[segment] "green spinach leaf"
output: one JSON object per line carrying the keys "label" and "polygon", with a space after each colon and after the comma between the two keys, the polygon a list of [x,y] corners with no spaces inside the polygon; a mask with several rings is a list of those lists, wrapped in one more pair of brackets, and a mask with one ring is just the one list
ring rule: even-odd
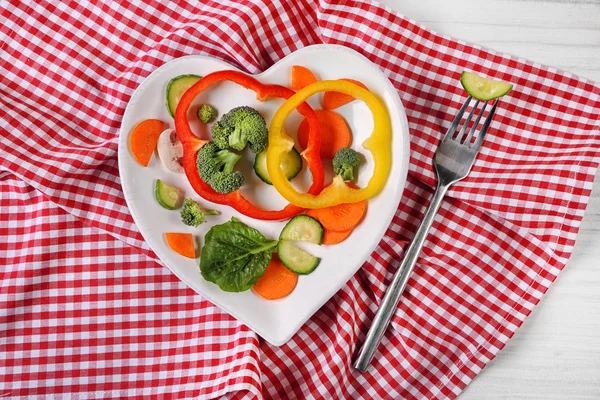
{"label": "green spinach leaf", "polygon": [[259,231],[246,225],[234,217],[232,220],[220,225],[213,226],[207,233],[205,237],[205,242],[201,252],[200,265],[201,274],[207,281],[215,283],[223,290],[229,292],[241,292],[250,289],[264,273],[276,248],[278,241],[265,238]]}

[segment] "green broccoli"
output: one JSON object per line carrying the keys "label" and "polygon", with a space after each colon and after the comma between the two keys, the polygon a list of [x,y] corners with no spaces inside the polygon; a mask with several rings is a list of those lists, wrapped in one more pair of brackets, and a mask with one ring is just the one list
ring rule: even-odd
{"label": "green broccoli", "polygon": [[216,121],[212,126],[212,134],[213,142],[221,149],[229,149],[229,137],[231,133],[232,129],[227,125],[226,125],[221,121]]}
{"label": "green broccoli", "polygon": [[198,152],[197,159],[197,166],[201,179],[210,185],[216,191],[222,194],[233,192],[243,185],[244,181],[244,175],[239,171],[232,171],[241,156],[229,150],[222,150],[213,142],[209,142],[202,147]]}
{"label": "green broccoli", "polygon": [[216,118],[217,114],[217,112],[215,108],[209,104],[203,104],[198,108],[197,115],[199,120],[203,123],[208,123],[212,121]]}
{"label": "green broccoli", "polygon": [[182,222],[186,225],[191,226],[197,227],[206,221],[205,216],[208,215],[217,215],[220,213],[215,210],[211,210],[203,209],[198,203],[191,199],[185,199],[180,214]]}
{"label": "green broccoli", "polygon": [[213,189],[217,192],[222,194],[226,194],[236,190],[243,185],[245,180],[244,176],[241,172],[237,171],[233,173],[225,173],[223,172],[215,174],[210,184]]}
{"label": "green broccoli", "polygon": [[333,165],[334,173],[341,176],[345,180],[349,181],[354,179],[354,169],[360,164],[360,159],[358,153],[354,150],[350,148],[342,148],[337,151],[333,159]]}
{"label": "green broccoli", "polygon": [[219,148],[224,149],[230,147],[239,151],[243,150],[249,142],[250,150],[254,153],[259,153],[267,147],[268,139],[268,130],[264,118],[253,108],[246,106],[241,106],[235,108],[224,114],[220,120],[213,125],[212,131],[213,139]]}

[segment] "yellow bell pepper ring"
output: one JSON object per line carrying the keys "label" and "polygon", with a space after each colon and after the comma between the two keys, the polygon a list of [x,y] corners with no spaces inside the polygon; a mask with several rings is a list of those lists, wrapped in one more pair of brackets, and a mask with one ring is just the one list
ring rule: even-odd
{"label": "yellow bell pepper ring", "polygon": [[[267,169],[273,185],[278,192],[292,204],[304,208],[312,209],[329,207],[344,203],[352,203],[364,200],[374,196],[380,192],[385,185],[391,169],[391,161],[392,133],[390,117],[386,106],[382,100],[372,93],[348,81],[336,80],[317,81],[305,87],[292,96],[278,109],[273,118],[269,130],[269,145],[267,149]],[[372,134],[361,146],[372,154],[374,165],[373,174],[364,188],[354,189],[345,184],[341,176],[336,176],[331,184],[322,190],[320,194],[316,195],[298,192],[286,178],[281,165],[282,158],[294,147],[294,140],[285,133],[283,126],[288,115],[314,93],[332,91],[344,93],[365,102],[373,115],[374,127]]]}

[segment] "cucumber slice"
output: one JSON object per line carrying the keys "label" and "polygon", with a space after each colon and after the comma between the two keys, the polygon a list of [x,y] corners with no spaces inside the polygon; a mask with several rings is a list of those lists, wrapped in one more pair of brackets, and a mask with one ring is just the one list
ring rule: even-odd
{"label": "cucumber slice", "polygon": [[[302,158],[296,149],[292,147],[292,150],[286,154],[282,161],[281,165],[285,175],[289,181],[298,175],[302,168]],[[267,170],[266,149],[256,155],[254,165],[254,170],[258,177],[264,182],[271,185],[272,183]]]}
{"label": "cucumber slice", "polygon": [[155,186],[155,197],[158,203],[164,208],[169,210],[173,210],[180,207],[181,200],[180,195],[180,190],[163,182],[163,181],[157,178]]}
{"label": "cucumber slice", "polygon": [[506,82],[500,81],[489,80],[471,72],[463,71],[460,80],[463,87],[472,97],[482,101],[488,101],[502,96],[508,93],[512,88],[512,84]]}
{"label": "cucumber slice", "polygon": [[190,74],[185,75],[180,75],[170,80],[167,85],[166,92],[166,106],[169,113],[172,117],[174,117],[177,106],[180,100],[183,95],[190,87],[201,79],[201,76]]}
{"label": "cucumber slice", "polygon": [[299,215],[292,218],[283,229],[279,238],[280,240],[299,241],[305,241],[321,245],[324,233],[324,229],[321,223],[316,219],[306,215]]}
{"label": "cucumber slice", "polygon": [[299,248],[287,240],[280,240],[278,246],[278,256],[281,262],[291,271],[300,275],[306,275],[311,273],[319,264],[321,259],[310,254]]}

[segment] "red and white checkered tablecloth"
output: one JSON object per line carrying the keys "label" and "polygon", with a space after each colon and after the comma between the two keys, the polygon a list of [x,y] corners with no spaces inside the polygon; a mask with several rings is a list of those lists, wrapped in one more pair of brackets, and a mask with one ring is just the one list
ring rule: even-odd
{"label": "red and white checkered tablecloth", "polygon": [[[133,398],[254,398],[454,399],[504,345],[542,297],[570,257],[600,158],[600,86],[570,74],[444,37],[371,1],[255,0],[238,4],[218,1],[129,3],[108,0],[88,2],[8,1],[0,3],[0,366],[0,398],[52,399]],[[158,261],[135,227],[122,195],[117,168],[117,138],[124,109],[135,88],[155,69],[171,59],[190,54],[207,54],[227,61],[251,73],[258,73],[296,49],[315,43],[336,43],[353,48],[378,65],[395,86],[407,110],[411,136],[411,163],[408,183],[400,207],[382,242],[362,268],[284,347],[274,347],[184,285]],[[414,232],[431,195],[435,179],[430,161],[440,138],[465,98],[457,78],[464,68],[515,83],[514,91],[503,99],[471,175],[453,189],[439,212],[409,285],[370,372],[361,375],[350,368],[352,351],[362,340],[397,263],[395,259]]]}

